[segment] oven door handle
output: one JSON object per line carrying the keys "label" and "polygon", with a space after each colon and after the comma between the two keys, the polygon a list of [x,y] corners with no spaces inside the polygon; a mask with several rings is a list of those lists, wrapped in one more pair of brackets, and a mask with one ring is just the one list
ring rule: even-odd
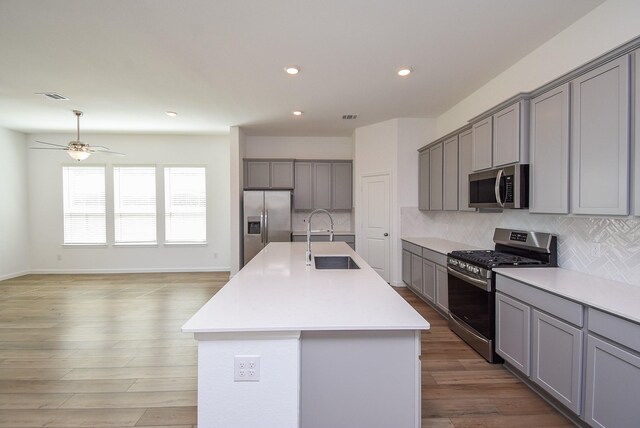
{"label": "oven door handle", "polygon": [[491,287],[490,282],[477,279],[466,275],[457,271],[456,271],[449,267],[447,267],[448,273],[454,276],[479,288],[489,292],[491,291]]}

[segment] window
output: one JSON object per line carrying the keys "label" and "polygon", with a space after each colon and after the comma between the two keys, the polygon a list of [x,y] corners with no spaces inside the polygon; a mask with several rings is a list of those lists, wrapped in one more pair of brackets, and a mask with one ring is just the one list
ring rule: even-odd
{"label": "window", "polygon": [[165,191],[165,240],[169,243],[206,243],[206,200],[205,167],[166,167],[164,171]]}
{"label": "window", "polygon": [[156,244],[156,188],[155,167],[113,167],[114,191],[114,228],[116,244],[129,244],[133,243],[146,244]]}
{"label": "window", "polygon": [[105,197],[105,167],[73,167],[63,167],[63,207],[64,229],[64,244],[106,244],[106,220]]}

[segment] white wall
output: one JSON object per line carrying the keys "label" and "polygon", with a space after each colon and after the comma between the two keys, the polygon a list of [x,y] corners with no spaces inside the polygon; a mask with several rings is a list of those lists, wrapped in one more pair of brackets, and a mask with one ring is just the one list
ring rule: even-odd
{"label": "white wall", "polygon": [[0,280],[17,276],[27,273],[30,267],[29,254],[29,227],[27,159],[27,140],[26,135],[16,132],[0,128]]}
{"label": "white wall", "polygon": [[306,159],[352,159],[352,141],[351,137],[284,137],[262,136],[246,136],[246,157],[251,158],[283,158]]}
{"label": "white wall", "polygon": [[[151,247],[116,247],[112,245],[96,248],[63,246],[62,189],[61,165],[75,163],[64,152],[41,150],[29,150],[29,204],[31,239],[31,267],[34,272],[127,272],[176,271],[227,271],[230,265],[229,204],[230,177],[229,172],[229,142],[227,136],[112,135],[84,135],[83,140],[95,145],[102,145],[126,154],[122,157],[95,154],[81,164],[86,165],[204,165],[207,169],[207,244],[203,246],[166,246],[161,243]],[[73,135],[49,134],[45,135],[29,135],[29,141],[38,140],[66,145]]]}
{"label": "white wall", "polygon": [[240,262],[243,251],[242,222],[242,199],[244,184],[243,159],[246,155],[246,137],[243,131],[239,127],[235,126],[230,129],[230,202],[230,275],[233,276],[241,269]]}
{"label": "white wall", "polygon": [[[362,201],[361,184],[363,175],[382,173],[388,173],[390,177],[391,205],[390,219],[391,227],[389,232],[391,237],[390,248],[391,253],[390,272],[390,282],[394,285],[401,285],[401,245],[400,222],[401,206],[416,206],[418,196],[418,174],[417,149],[431,141],[435,135],[435,120],[430,119],[399,118],[364,127],[357,128],[354,134],[354,157],[355,171],[354,175],[356,183],[355,200],[356,207],[361,207]],[[356,248],[361,248],[363,242],[360,230],[362,209],[356,211],[355,219],[356,233]]]}
{"label": "white wall", "polygon": [[520,92],[527,92],[535,89],[640,35],[639,19],[640,15],[640,0],[609,0],[599,6],[493,79],[438,118],[437,123],[438,135],[442,136],[466,124],[468,120]]}

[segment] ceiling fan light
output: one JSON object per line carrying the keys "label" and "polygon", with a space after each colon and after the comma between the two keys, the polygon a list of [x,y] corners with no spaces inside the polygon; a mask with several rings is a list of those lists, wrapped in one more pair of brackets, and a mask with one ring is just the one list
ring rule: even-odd
{"label": "ceiling fan light", "polygon": [[80,161],[87,159],[90,155],[91,153],[88,151],[68,150],[67,152],[71,158],[75,160]]}

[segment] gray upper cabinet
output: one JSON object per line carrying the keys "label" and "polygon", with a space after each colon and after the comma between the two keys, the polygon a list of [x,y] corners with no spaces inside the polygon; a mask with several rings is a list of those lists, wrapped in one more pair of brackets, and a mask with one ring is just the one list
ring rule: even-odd
{"label": "gray upper cabinet", "polygon": [[459,178],[459,200],[458,205],[460,211],[475,211],[475,208],[469,207],[469,191],[468,176],[472,171],[472,131],[468,130],[459,134],[459,162],[458,166]]}
{"label": "gray upper cabinet", "polygon": [[332,185],[332,209],[337,210],[351,210],[353,205],[352,198],[353,189],[352,168],[352,162],[334,162],[332,166],[333,170]]}
{"label": "gray upper cabinet", "polygon": [[491,116],[472,125],[472,167],[473,171],[478,171],[488,169],[492,167],[493,127],[493,119]]}
{"label": "gray upper cabinet", "polygon": [[430,205],[429,201],[430,197],[430,153],[427,148],[419,153],[419,201],[418,206],[420,210],[430,210]]}
{"label": "gray upper cabinet", "polygon": [[429,149],[430,153],[430,166],[429,170],[430,176],[430,191],[429,200],[430,210],[443,210],[443,146],[441,142]]}
{"label": "gray upper cabinet", "polygon": [[244,165],[245,179],[245,189],[264,189],[270,187],[270,165],[269,161],[260,161],[254,160],[250,161],[246,160]]}
{"label": "gray upper cabinet", "polygon": [[328,161],[295,161],[295,182],[293,206],[295,210],[311,210],[319,208],[338,210],[351,210],[353,205],[352,198],[353,189],[352,166],[352,161]]}
{"label": "gray upper cabinet", "polygon": [[329,162],[324,163],[316,162],[313,165],[313,208],[317,209],[321,208],[326,209],[331,209],[332,171],[332,164]]}
{"label": "gray upper cabinet", "polygon": [[293,196],[293,204],[295,210],[313,210],[313,190],[312,167],[312,162],[299,162],[295,161],[295,186]]}
{"label": "gray upper cabinet", "polygon": [[294,189],[294,164],[293,160],[285,159],[244,159],[244,189]]}
{"label": "gray upper cabinet", "polygon": [[552,213],[565,214],[569,212],[569,100],[570,90],[569,83],[549,91],[531,100],[530,109],[530,213]]}
{"label": "gray upper cabinet", "polygon": [[640,50],[636,50],[634,54],[634,59],[635,63],[633,68],[634,72],[634,86],[635,90],[634,103],[634,124],[635,134],[634,139],[635,143],[634,184],[634,215],[640,216]]}
{"label": "gray upper cabinet", "polygon": [[609,215],[627,215],[629,211],[628,197],[629,161],[629,99],[629,56],[625,56],[605,64],[571,81],[572,130],[571,135],[572,156],[571,169],[571,211],[576,214]]}
{"label": "gray upper cabinet", "polygon": [[522,100],[500,111],[493,115],[493,149],[492,151],[493,167],[497,167],[515,163],[525,163],[529,160],[527,151],[528,145],[527,125],[528,101]]}
{"label": "gray upper cabinet", "polygon": [[458,135],[444,141],[443,146],[443,210],[458,210],[458,150]]}
{"label": "gray upper cabinet", "polygon": [[294,188],[294,161],[270,161],[270,171],[271,183],[270,187],[274,189],[289,189]]}

